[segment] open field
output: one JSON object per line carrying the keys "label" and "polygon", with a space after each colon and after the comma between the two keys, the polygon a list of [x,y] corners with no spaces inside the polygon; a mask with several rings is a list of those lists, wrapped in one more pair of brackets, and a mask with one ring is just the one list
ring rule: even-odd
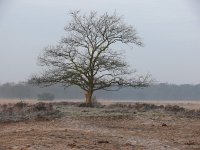
{"label": "open field", "polygon": [[[124,100],[120,101],[110,100],[99,100],[102,104],[106,105],[110,105],[110,104],[122,102],[123,103],[127,103],[129,104],[138,102],[141,103],[146,103],[158,105],[177,105],[181,107],[183,107],[189,109],[200,109],[200,100],[185,101],[173,100],[174,101],[170,100],[166,101],[162,100],[136,100],[130,101]],[[21,101],[18,99],[0,99],[0,104],[16,103]],[[41,101],[44,102],[66,102],[64,101],[71,102],[83,102],[83,100],[78,99],[74,99],[72,100],[62,100],[46,101]],[[30,103],[34,104],[38,102],[38,100],[34,99],[25,99],[25,100],[21,100],[28,103]]]}
{"label": "open field", "polygon": [[[51,120],[29,120],[20,122],[0,123],[0,149],[3,150],[11,149],[22,150],[61,150],[65,149],[98,150],[171,150],[196,150],[200,149],[200,116],[188,117],[175,113],[160,111],[141,109],[143,110],[138,110],[131,107],[117,107],[117,105],[102,107],[104,108],[95,108],[79,107],[74,105],[62,103],[58,104],[54,104],[54,108],[62,113],[62,117]],[[199,102],[186,102],[182,102],[178,105],[183,105],[187,108],[188,104],[190,109],[194,108],[197,109],[199,105]],[[111,103],[116,104],[113,102],[106,102],[107,105]],[[172,104],[171,102],[165,102],[164,105],[169,103]],[[35,101],[31,101],[31,103],[35,103]],[[152,104],[156,102],[151,101]],[[2,100],[1,103],[5,103]],[[174,105],[177,104],[173,102]],[[161,103],[156,103],[158,105]]]}

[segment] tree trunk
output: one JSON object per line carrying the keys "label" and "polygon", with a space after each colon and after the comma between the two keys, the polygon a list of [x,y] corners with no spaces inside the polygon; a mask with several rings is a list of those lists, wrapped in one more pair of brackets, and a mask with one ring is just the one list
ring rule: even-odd
{"label": "tree trunk", "polygon": [[85,101],[87,106],[92,106],[92,98],[93,92],[89,91],[87,91],[85,95],[86,101]]}

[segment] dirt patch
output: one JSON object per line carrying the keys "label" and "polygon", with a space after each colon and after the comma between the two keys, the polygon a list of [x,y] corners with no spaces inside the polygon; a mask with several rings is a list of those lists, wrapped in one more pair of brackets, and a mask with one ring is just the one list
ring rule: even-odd
{"label": "dirt patch", "polygon": [[[119,105],[116,107],[113,106],[100,108],[78,107],[73,103],[67,103],[63,104],[53,104],[53,109],[58,110],[62,113],[62,117],[49,120],[37,120],[33,119],[20,122],[0,123],[0,149],[7,150],[15,149],[20,150],[61,150],[65,149],[82,150],[153,150],[157,149],[172,150],[187,150],[200,149],[200,145],[199,141],[200,137],[200,119],[196,117],[191,117],[181,116],[171,112],[175,111],[182,112],[183,110],[178,107],[171,108],[171,107],[162,106],[162,111],[156,111],[161,108],[153,105],[139,105],[133,106],[136,104],[126,105]],[[33,108],[39,110],[49,110],[43,104]],[[22,105],[14,107],[28,107]]]}

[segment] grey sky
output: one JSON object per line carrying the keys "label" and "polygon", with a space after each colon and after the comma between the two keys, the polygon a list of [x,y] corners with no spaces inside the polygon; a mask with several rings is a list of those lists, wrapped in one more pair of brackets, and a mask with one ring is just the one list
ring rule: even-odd
{"label": "grey sky", "polygon": [[200,27],[200,0],[113,0],[31,0],[0,0],[0,83],[24,81],[29,78],[32,73],[36,73],[41,69],[37,65],[37,57],[44,47],[50,45],[54,44],[65,34],[63,29],[69,19],[68,13],[69,11],[78,9],[83,12],[87,12],[94,9],[100,13],[104,13],[105,11],[112,12],[116,11],[119,15],[123,15],[125,22],[136,27],[139,36],[141,36],[146,46],[143,48],[134,47],[133,50],[127,50],[127,59],[133,67],[137,69],[139,73],[150,73],[154,78],[160,82],[164,82],[181,84],[185,84],[189,83],[196,84],[200,83]]}

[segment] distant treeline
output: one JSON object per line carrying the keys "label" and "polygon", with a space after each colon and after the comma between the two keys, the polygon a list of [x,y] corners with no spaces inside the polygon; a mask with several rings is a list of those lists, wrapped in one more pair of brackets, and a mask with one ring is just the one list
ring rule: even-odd
{"label": "distant treeline", "polygon": [[[99,91],[95,93],[95,96],[99,99],[104,99],[125,100],[200,100],[200,84],[196,85],[188,85],[190,84],[179,85],[162,83],[160,84],[156,84],[151,86],[147,88],[140,89],[128,88],[122,88],[121,90],[117,91]],[[37,98],[38,95],[44,93],[50,93],[54,95],[56,99],[83,99],[84,97],[84,91],[83,91],[77,87],[71,87],[65,88],[60,85],[55,85],[48,87],[40,88],[42,87],[32,86],[25,83],[7,83],[5,84],[0,85],[0,98],[13,99],[33,99]]]}

